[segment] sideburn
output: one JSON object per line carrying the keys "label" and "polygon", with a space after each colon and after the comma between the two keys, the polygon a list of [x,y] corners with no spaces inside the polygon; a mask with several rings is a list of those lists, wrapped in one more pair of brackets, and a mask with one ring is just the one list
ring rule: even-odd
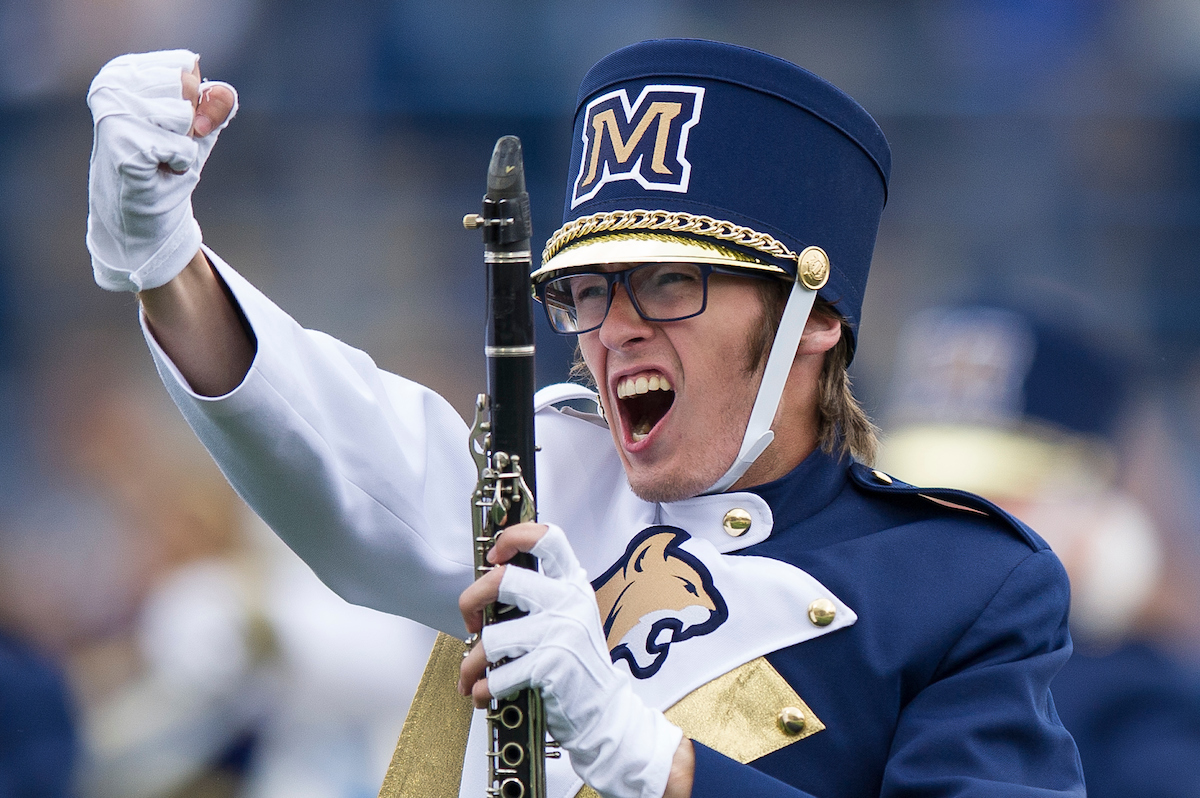
{"label": "sideburn", "polygon": [[598,385],[593,375],[587,365],[582,353],[582,350],[577,339],[572,360],[568,374],[568,380],[572,382],[580,384],[590,389],[598,391]]}
{"label": "sideburn", "polygon": [[749,335],[747,346],[748,359],[744,369],[745,376],[752,376],[764,367],[774,341],[786,304],[791,285],[780,280],[759,280],[757,286],[760,298],[759,322]]}

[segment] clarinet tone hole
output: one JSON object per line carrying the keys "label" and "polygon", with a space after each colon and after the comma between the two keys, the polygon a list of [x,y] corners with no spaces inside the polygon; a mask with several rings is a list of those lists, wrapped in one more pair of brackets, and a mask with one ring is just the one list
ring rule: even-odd
{"label": "clarinet tone hole", "polygon": [[500,710],[499,717],[500,722],[508,729],[514,729],[521,725],[524,719],[523,713],[521,709],[514,705],[509,705],[504,707]]}
{"label": "clarinet tone hole", "polygon": [[503,798],[523,798],[525,791],[524,783],[515,778],[508,778],[503,781],[500,786],[500,796]]}
{"label": "clarinet tone hole", "polygon": [[506,766],[514,768],[521,764],[524,758],[524,750],[521,745],[515,742],[508,742],[500,749],[500,758]]}

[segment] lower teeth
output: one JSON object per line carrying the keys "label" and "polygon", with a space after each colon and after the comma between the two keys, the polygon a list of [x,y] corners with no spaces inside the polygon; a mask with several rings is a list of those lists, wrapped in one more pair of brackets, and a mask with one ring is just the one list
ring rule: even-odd
{"label": "lower teeth", "polygon": [[631,437],[635,442],[643,440],[647,437],[652,427],[649,422],[644,421],[632,430]]}

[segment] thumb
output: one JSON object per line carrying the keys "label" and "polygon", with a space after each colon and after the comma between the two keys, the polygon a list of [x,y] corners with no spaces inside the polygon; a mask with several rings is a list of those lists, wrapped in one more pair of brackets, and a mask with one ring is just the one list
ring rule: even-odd
{"label": "thumb", "polygon": [[206,81],[200,85],[199,95],[191,132],[192,136],[203,137],[224,126],[236,112],[237,102],[237,95],[233,87],[226,83],[215,81]]}

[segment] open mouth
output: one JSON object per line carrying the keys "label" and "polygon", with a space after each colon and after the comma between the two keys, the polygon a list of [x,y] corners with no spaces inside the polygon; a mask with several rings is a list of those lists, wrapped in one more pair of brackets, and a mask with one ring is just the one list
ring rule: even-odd
{"label": "open mouth", "polygon": [[622,378],[616,386],[618,404],[625,428],[629,430],[632,442],[639,442],[645,439],[671,408],[675,397],[675,392],[666,377],[658,374],[644,375]]}

